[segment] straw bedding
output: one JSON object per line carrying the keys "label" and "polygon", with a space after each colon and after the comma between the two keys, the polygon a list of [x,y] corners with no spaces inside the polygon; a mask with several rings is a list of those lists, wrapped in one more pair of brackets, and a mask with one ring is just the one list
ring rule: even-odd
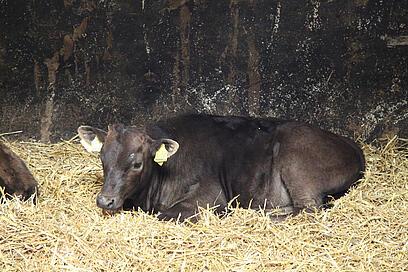
{"label": "straw bedding", "polygon": [[364,145],[367,162],[367,171],[364,179],[344,197],[334,201],[334,208],[312,214],[302,214],[279,223],[273,222],[261,212],[236,208],[230,216],[220,219],[207,210],[202,210],[202,219],[196,224],[158,221],[154,216],[138,211],[120,213],[113,216],[104,216],[96,206],[95,198],[102,182],[102,173],[98,157],[85,152],[76,140],[49,145],[32,142],[8,142],[15,152],[25,160],[40,184],[41,194],[37,205],[15,199],[0,205],[0,271],[240,271],[408,271],[408,140],[393,138],[380,147]]}

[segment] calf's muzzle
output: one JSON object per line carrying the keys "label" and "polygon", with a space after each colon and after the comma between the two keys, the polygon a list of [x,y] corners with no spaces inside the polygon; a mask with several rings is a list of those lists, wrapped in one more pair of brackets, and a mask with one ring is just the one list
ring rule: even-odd
{"label": "calf's muzzle", "polygon": [[96,203],[97,201],[97,206],[103,209],[112,210],[118,209],[118,202],[119,202],[117,197],[104,195],[100,193],[97,196]]}

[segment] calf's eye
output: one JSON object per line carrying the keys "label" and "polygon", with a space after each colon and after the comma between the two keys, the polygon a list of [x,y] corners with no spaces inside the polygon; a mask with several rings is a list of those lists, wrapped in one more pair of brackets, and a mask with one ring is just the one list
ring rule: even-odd
{"label": "calf's eye", "polygon": [[135,162],[132,167],[134,171],[135,170],[141,170],[143,166],[143,163],[141,162]]}

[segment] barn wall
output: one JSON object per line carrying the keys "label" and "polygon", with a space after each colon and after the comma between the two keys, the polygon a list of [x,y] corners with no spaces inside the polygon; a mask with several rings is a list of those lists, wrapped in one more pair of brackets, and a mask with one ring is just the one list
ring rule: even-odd
{"label": "barn wall", "polygon": [[114,122],[137,123],[187,111],[258,116],[268,116],[304,120],[345,135],[358,136],[368,140],[388,134],[408,135],[408,1],[388,0],[324,0],[293,1],[271,0],[177,0],[158,1],[148,0],[30,0],[1,0],[0,6],[0,133],[23,129],[22,137],[33,137],[46,142],[74,136],[78,124],[105,125]]}

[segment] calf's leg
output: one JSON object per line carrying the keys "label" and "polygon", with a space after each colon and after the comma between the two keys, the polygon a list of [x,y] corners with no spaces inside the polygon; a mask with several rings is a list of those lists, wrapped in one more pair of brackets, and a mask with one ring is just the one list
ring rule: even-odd
{"label": "calf's leg", "polygon": [[168,209],[161,211],[159,211],[158,216],[159,219],[168,221],[169,220],[177,220],[181,222],[186,221],[184,220],[188,219],[193,222],[197,222],[198,218],[197,214],[197,210],[191,207],[188,207],[191,205],[186,205],[186,204],[182,202]]}

